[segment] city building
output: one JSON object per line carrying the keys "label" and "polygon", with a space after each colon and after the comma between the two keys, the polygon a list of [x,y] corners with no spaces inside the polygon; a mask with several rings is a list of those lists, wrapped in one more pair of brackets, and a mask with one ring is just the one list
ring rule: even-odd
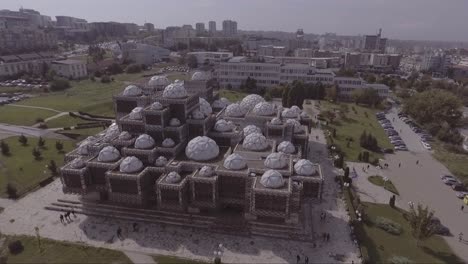
{"label": "city building", "polygon": [[137,35],[139,32],[139,26],[137,24],[133,23],[122,23],[124,26],[128,35]]}
{"label": "city building", "polygon": [[59,76],[71,79],[80,79],[87,78],[88,74],[86,62],[87,61],[66,59],[67,60],[57,60],[52,62],[50,66],[51,69]]}
{"label": "city building", "polygon": [[366,53],[354,52],[349,52],[345,54],[344,64],[345,68],[349,69],[360,70],[366,70],[378,72],[390,72],[398,70],[400,65],[401,59],[401,55],[397,54]]}
{"label": "city building", "polygon": [[386,45],[387,39],[385,38],[381,38],[381,35],[382,29],[379,29],[379,33],[376,35],[365,35],[364,37],[363,46],[362,48],[364,51],[371,52],[385,53],[386,49]]}
{"label": "city building", "polygon": [[50,63],[55,60],[54,54],[41,52],[41,53],[20,54],[16,55],[0,56],[0,76],[3,77],[13,76],[24,73],[35,74],[39,75],[43,73],[47,68]]}
{"label": "city building", "polygon": [[421,65],[421,70],[425,71],[442,73],[440,74],[445,75],[447,72],[448,67],[451,66],[451,56],[447,55],[443,52],[439,51],[436,52],[432,52],[426,53],[423,57]]}
{"label": "city building", "polygon": [[224,35],[227,36],[233,36],[237,35],[237,23],[236,21],[228,20],[224,20],[222,23],[222,30]]}
{"label": "city building", "polygon": [[198,52],[191,52],[187,53],[188,56],[193,55],[197,58],[197,63],[200,65],[207,63],[211,65],[218,65],[219,63],[227,61],[233,57],[233,53],[231,52],[215,52],[205,51],[202,51]]}
{"label": "city building", "polygon": [[57,47],[57,37],[55,33],[50,31],[46,29],[42,29],[29,27],[13,27],[15,28],[0,29],[0,54],[11,54],[29,52],[35,52],[53,49]]}
{"label": "city building", "polygon": [[142,64],[150,66],[157,62],[168,60],[170,54],[170,50],[157,46],[132,42],[128,42],[120,45],[120,49],[122,49],[118,51],[118,55],[121,55],[121,59],[124,61],[132,61],[133,63]]}
{"label": "city building", "polygon": [[35,28],[52,26],[52,22],[49,16],[42,15],[37,11],[30,9],[19,8],[19,11],[5,10],[0,10],[0,29],[20,27],[30,27]]}
{"label": "city building", "polygon": [[281,57],[286,56],[287,52],[288,52],[287,48],[283,46],[263,45],[261,46],[259,46],[257,54],[259,56],[270,56]]}
{"label": "city building", "polygon": [[389,91],[389,87],[383,84],[370,84],[366,82],[360,78],[354,77],[335,77],[334,82],[338,89],[338,99],[345,101],[349,101],[353,99],[353,95],[356,91],[364,89],[375,89],[378,93],[381,98],[387,98]]}
{"label": "city building", "polygon": [[266,56],[262,58],[264,58],[265,62],[273,62],[285,64],[308,64],[315,67],[320,69],[333,68],[339,68],[342,63],[341,64],[342,60],[340,57],[317,57],[319,58],[311,57],[286,57],[288,56],[282,57],[268,57]]}
{"label": "city building", "polygon": [[89,23],[90,29],[96,33],[98,35],[102,35],[115,37],[128,35],[127,28],[126,26],[120,23],[114,22],[91,22],[93,23]]}
{"label": "city building", "polygon": [[468,80],[468,63],[459,63],[461,64],[453,65],[450,68],[452,72],[452,77],[453,79],[458,81],[463,80]]}
{"label": "city building", "polygon": [[[224,97],[211,102],[200,97],[200,93],[190,88],[190,83],[197,82],[207,87],[208,74],[197,72],[192,76],[192,80],[187,82],[176,81],[159,90],[169,81],[164,76],[154,76],[146,86],[128,85],[123,92],[115,96],[116,123],[110,126],[106,131],[87,139],[65,157],[66,163],[60,170],[64,192],[95,197],[87,203],[98,203],[105,201],[119,207],[145,207],[148,213],[157,212],[177,213],[178,218],[167,223],[186,226],[202,218],[204,226],[215,232],[218,218],[223,219],[227,214],[238,223],[238,231],[261,235],[268,231],[274,236],[288,232],[296,236],[302,233],[306,210],[302,206],[305,199],[314,199],[319,203],[321,198],[323,177],[320,165],[308,160],[309,129],[313,119],[296,106],[284,109],[268,102],[258,95],[249,95],[239,102],[232,104]],[[274,224],[274,228],[258,228],[256,223]]]}
{"label": "city building", "polygon": [[89,30],[90,28],[88,22],[84,19],[67,16],[56,16],[56,27],[63,27],[68,29],[72,29]]}
{"label": "city building", "polygon": [[144,29],[149,32],[153,32],[155,31],[155,27],[154,24],[150,23],[145,23],[144,25]]}
{"label": "city building", "polygon": [[216,23],[215,21],[209,21],[209,33],[214,34],[217,32]]}
{"label": "city building", "polygon": [[198,34],[202,34],[206,32],[205,25],[204,23],[200,22],[198,23],[196,23],[195,27],[197,35]]}

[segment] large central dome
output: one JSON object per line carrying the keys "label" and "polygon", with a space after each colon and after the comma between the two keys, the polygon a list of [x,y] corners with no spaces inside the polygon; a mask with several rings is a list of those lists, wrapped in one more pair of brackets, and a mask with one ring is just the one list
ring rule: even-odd
{"label": "large central dome", "polygon": [[178,99],[187,97],[188,95],[183,82],[179,80],[176,80],[175,82],[166,86],[163,92],[163,97],[165,98]]}
{"label": "large central dome", "polygon": [[256,104],[252,111],[254,113],[252,114],[263,116],[270,116],[275,114],[276,112],[275,106],[274,105],[267,102],[263,102]]}
{"label": "large central dome", "polygon": [[134,97],[143,95],[142,94],[142,89],[135,85],[128,85],[124,90],[122,94],[125,96],[129,96]]}
{"label": "large central dome", "polygon": [[251,94],[243,98],[243,99],[240,104],[246,113],[247,112],[253,109],[258,103],[265,102],[264,98],[259,95],[255,94]]}
{"label": "large central dome", "polygon": [[198,136],[190,141],[187,146],[185,150],[186,156],[191,159],[197,161],[205,161],[213,159],[218,156],[219,152],[219,148],[216,142],[212,139],[208,137],[204,136]]}
{"label": "large central dome", "polygon": [[242,145],[244,149],[255,151],[261,151],[266,149],[269,145],[267,139],[262,134],[258,133],[254,133],[247,135],[244,140]]}
{"label": "large central dome", "polygon": [[227,106],[225,111],[225,115],[229,117],[243,117],[246,113],[239,103],[235,103]]}

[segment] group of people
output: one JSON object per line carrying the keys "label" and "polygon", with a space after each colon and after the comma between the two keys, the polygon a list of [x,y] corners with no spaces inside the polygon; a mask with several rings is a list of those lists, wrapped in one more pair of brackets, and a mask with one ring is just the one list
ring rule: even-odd
{"label": "group of people", "polygon": [[[309,259],[308,256],[304,256],[304,260],[305,262],[303,263],[308,264],[309,263]],[[296,257],[297,262],[295,263],[299,263],[301,259],[301,258],[298,254]]]}
{"label": "group of people", "polygon": [[326,232],[322,233],[322,238],[324,242],[328,242],[330,239],[330,234],[328,233],[324,233]]}
{"label": "group of people", "polygon": [[75,218],[76,216],[74,209],[73,207],[71,210],[67,211],[64,214],[60,214],[59,219],[60,217],[60,221],[63,225],[64,224],[72,222],[71,215],[72,213]]}

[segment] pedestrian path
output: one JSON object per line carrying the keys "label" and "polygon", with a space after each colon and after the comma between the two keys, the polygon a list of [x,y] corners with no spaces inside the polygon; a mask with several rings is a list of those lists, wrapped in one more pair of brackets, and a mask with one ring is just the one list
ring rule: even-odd
{"label": "pedestrian path", "polygon": [[131,251],[123,251],[123,252],[133,263],[138,264],[155,264],[157,263],[152,257],[145,254],[140,253]]}

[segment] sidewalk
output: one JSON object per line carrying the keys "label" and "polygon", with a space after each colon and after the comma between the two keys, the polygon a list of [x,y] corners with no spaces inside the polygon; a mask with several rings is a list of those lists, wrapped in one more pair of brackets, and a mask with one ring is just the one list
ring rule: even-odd
{"label": "sidewalk", "polygon": [[144,254],[135,252],[127,251],[123,251],[123,252],[133,263],[138,264],[157,264],[152,257]]}

